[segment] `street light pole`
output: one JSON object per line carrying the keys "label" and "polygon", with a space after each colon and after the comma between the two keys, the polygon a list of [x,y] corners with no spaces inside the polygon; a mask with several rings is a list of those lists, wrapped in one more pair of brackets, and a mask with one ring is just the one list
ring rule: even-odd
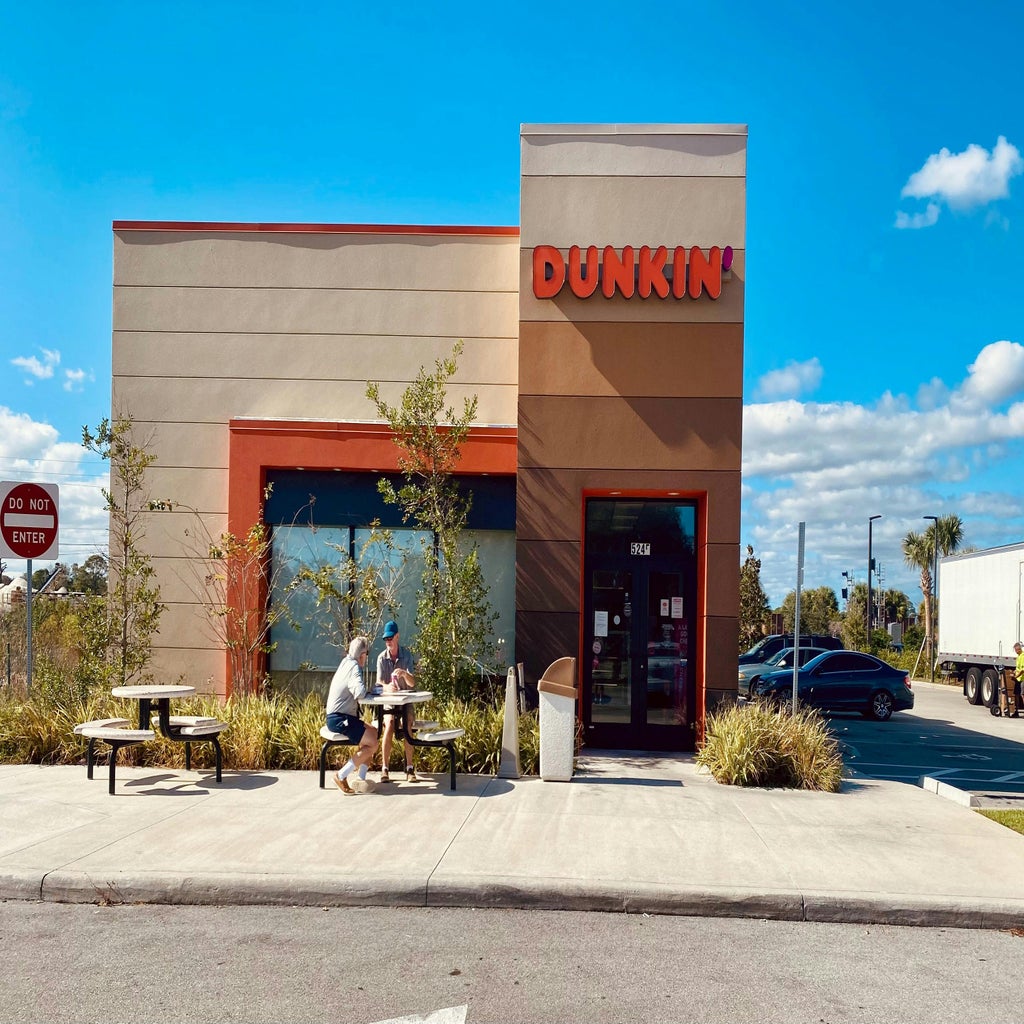
{"label": "street light pole", "polygon": [[926,515],[921,518],[933,521],[932,584],[932,602],[929,643],[930,647],[931,674],[931,682],[934,683],[936,652],[935,638],[937,631],[937,605],[938,583],[937,576],[938,524],[938,516]]}
{"label": "street light pole", "polygon": [[873,568],[872,549],[872,535],[873,521],[882,517],[880,513],[869,517],[868,569],[867,580],[867,644],[869,651],[871,646],[871,639],[873,614],[872,601],[872,572]]}

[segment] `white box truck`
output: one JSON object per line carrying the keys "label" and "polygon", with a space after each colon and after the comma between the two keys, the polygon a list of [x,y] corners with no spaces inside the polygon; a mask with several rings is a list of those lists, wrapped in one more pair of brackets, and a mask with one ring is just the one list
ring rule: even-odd
{"label": "white box truck", "polygon": [[1002,670],[1015,664],[1014,643],[1023,636],[1022,599],[1024,595],[1024,542],[949,556],[940,559],[938,587],[939,611],[938,666],[961,681],[964,694],[971,704],[997,707]]}

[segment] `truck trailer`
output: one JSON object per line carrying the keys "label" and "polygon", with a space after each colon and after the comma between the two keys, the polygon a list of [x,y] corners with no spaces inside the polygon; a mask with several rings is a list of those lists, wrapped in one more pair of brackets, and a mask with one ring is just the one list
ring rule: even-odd
{"label": "truck trailer", "polygon": [[1024,595],[1024,546],[1024,542],[944,557],[939,562],[938,598],[941,604],[937,664],[940,670],[961,681],[965,697],[972,704],[998,709],[1000,683],[1003,671],[1014,666],[1016,657],[1012,647],[1023,635],[1022,602]]}

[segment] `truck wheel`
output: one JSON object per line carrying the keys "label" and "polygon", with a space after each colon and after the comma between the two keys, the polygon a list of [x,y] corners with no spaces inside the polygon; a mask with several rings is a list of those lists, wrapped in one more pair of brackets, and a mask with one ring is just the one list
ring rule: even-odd
{"label": "truck wheel", "polygon": [[990,669],[986,669],[982,674],[980,691],[981,695],[981,703],[987,707],[992,707],[997,702],[998,696],[998,676],[994,670]]}
{"label": "truck wheel", "polygon": [[965,680],[965,695],[970,705],[978,705],[981,700],[981,671],[976,667],[971,667],[967,672]]}

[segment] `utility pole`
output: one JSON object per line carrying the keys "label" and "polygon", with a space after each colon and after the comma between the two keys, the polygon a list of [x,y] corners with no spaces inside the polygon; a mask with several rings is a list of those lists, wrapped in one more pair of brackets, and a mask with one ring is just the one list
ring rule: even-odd
{"label": "utility pole", "polygon": [[866,624],[867,626],[866,643],[870,650],[874,612],[872,600],[872,575],[874,567],[874,561],[872,555],[872,530],[874,520],[882,518],[881,513],[869,517],[868,561],[867,592]]}

